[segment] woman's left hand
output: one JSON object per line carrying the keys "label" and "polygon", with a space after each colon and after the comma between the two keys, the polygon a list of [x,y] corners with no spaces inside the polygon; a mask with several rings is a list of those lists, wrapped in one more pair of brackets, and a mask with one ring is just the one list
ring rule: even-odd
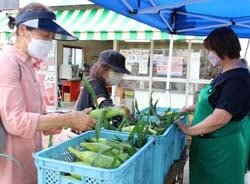
{"label": "woman's left hand", "polygon": [[187,135],[191,135],[191,133],[190,126],[184,124],[181,120],[177,120],[176,123],[182,132],[186,134]]}

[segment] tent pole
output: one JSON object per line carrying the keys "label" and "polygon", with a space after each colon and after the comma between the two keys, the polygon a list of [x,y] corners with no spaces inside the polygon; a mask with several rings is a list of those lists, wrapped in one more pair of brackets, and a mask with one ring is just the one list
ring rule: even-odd
{"label": "tent pole", "polygon": [[246,57],[248,50],[250,42],[250,39],[248,39],[247,45],[244,56],[244,59],[246,59]]}
{"label": "tent pole", "polygon": [[168,106],[171,107],[171,100],[170,87],[171,71],[172,58],[173,54],[173,47],[174,39],[174,35],[170,34],[169,33],[170,38],[169,49],[169,54],[167,66],[168,66],[167,75],[166,91],[166,96],[168,99]]}
{"label": "tent pole", "polygon": [[148,106],[150,106],[150,100],[151,94],[153,91],[153,86],[152,88],[153,82],[153,78],[152,80],[153,74],[153,60],[154,44],[154,40],[151,40],[150,45],[150,58],[149,73],[149,86],[148,101]]}
{"label": "tent pole", "polygon": [[185,105],[189,104],[188,103],[189,92],[190,78],[190,69],[191,55],[192,49],[191,51],[192,45],[192,44],[191,40],[188,40],[188,55],[187,66],[186,64],[187,68],[187,77],[186,75],[187,79],[186,83],[185,96]]}
{"label": "tent pole", "polygon": [[[173,30],[168,21],[164,16],[162,12],[160,10],[159,14],[161,18],[171,32],[173,32]],[[152,6],[156,7],[154,6],[157,6],[155,0],[150,0],[150,4],[151,2]]]}
{"label": "tent pole", "polygon": [[[116,85],[112,85],[111,88],[111,98],[113,101],[114,105],[120,105],[120,100],[117,99],[117,94],[116,96],[117,92],[117,88],[120,88]],[[119,51],[118,42],[118,40],[113,40],[113,50],[118,51]]]}
{"label": "tent pole", "polygon": [[131,6],[127,0],[121,0],[121,3],[128,8],[129,11],[133,12],[134,10],[132,6]]}
{"label": "tent pole", "polygon": [[[59,84],[58,79],[58,67],[55,67],[55,84],[54,97],[55,101],[54,99],[54,104],[55,110],[58,110],[59,106],[58,108],[58,95],[59,91],[58,82]],[[58,66],[58,41],[53,41],[54,47],[54,52],[55,66]]]}
{"label": "tent pole", "polygon": [[119,50],[118,45],[119,41],[118,43],[118,40],[113,40],[113,50],[118,51]]}
{"label": "tent pole", "polygon": [[169,33],[170,38],[169,53],[168,62],[167,67],[168,65],[167,77],[167,81],[166,90],[168,91],[170,90],[170,86],[171,70],[172,59],[173,53],[173,47],[174,39],[174,35],[170,34]]}

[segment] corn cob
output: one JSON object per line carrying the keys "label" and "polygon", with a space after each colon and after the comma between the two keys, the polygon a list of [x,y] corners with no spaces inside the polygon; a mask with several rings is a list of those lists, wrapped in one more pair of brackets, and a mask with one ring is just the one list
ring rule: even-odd
{"label": "corn cob", "polygon": [[[85,163],[89,164],[93,166],[104,168],[115,168],[119,166],[120,166],[120,164],[119,160],[113,160],[115,159],[109,156],[104,155],[100,153],[96,153],[91,151],[79,151],[75,149],[72,147],[68,147],[68,151],[73,154],[79,159]],[[114,163],[114,166],[112,166],[113,164],[111,163]]]}
{"label": "corn cob", "polygon": [[[136,148],[131,145],[130,143],[126,142],[121,142],[113,140],[109,140],[102,138],[101,137],[98,141],[107,145],[113,148],[117,148],[115,149],[120,150],[124,152],[129,154],[130,156],[134,154],[136,152]],[[97,142],[97,139],[93,138],[90,138],[90,141],[93,142]]]}
{"label": "corn cob", "polygon": [[79,146],[83,147],[88,150],[91,151],[98,153],[100,152],[105,155],[110,156],[114,156],[118,155],[119,160],[121,160],[123,162],[128,159],[129,155],[127,153],[121,152],[119,154],[119,150],[115,148],[113,148],[103,143],[97,142],[98,143],[93,142],[93,143],[84,142],[79,144],[81,145]]}
{"label": "corn cob", "polygon": [[132,125],[124,127],[121,129],[121,131],[126,132],[131,132],[135,126],[136,125]]}
{"label": "corn cob", "polygon": [[105,114],[105,119],[110,119],[117,116],[122,116],[126,117],[130,115],[128,111],[123,107],[107,107],[100,109],[96,109],[92,110],[89,114],[92,118],[97,119],[99,119],[101,116],[101,114],[104,110]]}
{"label": "corn cob", "polygon": [[85,148],[86,149],[87,149],[91,151],[97,152],[101,152],[101,153],[110,149],[111,147],[103,143],[97,142],[84,142],[80,143],[80,146]]}

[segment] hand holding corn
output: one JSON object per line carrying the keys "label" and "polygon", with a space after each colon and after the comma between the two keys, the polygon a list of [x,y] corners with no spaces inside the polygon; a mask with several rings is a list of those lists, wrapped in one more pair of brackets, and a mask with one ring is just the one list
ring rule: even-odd
{"label": "hand holding corn", "polygon": [[95,126],[96,121],[91,116],[86,113],[86,110],[82,111],[74,111],[70,113],[69,114],[68,122],[69,120],[69,126],[73,129],[80,131],[84,131],[93,129]]}

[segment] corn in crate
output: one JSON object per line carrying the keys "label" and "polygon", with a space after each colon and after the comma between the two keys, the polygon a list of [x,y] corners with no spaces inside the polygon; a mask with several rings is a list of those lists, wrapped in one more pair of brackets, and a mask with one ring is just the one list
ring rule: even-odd
{"label": "corn in crate", "polygon": [[[129,139],[129,135],[116,132],[108,132],[100,131],[98,137],[96,137],[96,131],[89,131],[63,143],[39,152],[34,154],[35,163],[38,171],[38,183],[41,184],[151,184],[152,179],[151,177],[153,146],[153,138],[149,137],[144,145],[140,148],[131,148],[125,141]],[[124,142],[123,146],[112,147],[111,144],[119,141]],[[133,137],[134,142],[138,141],[138,136]],[[129,152],[122,152],[126,149],[131,151]],[[97,138],[99,141],[95,142]],[[112,142],[109,144],[106,142]]]}
{"label": "corn in crate", "polygon": [[131,134],[131,132],[135,133],[139,133],[138,125],[145,123],[149,125],[146,127],[150,136],[154,139],[154,145],[153,154],[152,161],[153,159],[152,166],[152,179],[153,183],[163,183],[165,175],[167,174],[169,169],[175,160],[179,160],[186,144],[187,144],[186,136],[182,133],[174,122],[176,120],[180,118],[185,124],[187,119],[187,113],[182,113],[177,109],[162,107],[156,107],[156,103],[151,105],[150,107],[140,111],[137,108],[136,115],[136,121],[126,120],[126,119],[121,123],[117,129],[112,129],[111,132],[115,131],[119,131],[126,132]]}

